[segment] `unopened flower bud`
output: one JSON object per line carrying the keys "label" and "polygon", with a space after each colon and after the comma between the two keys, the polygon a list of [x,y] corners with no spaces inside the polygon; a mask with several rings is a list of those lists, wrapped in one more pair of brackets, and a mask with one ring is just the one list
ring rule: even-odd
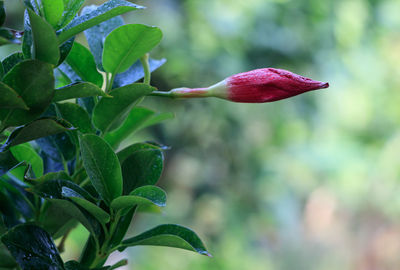
{"label": "unopened flower bud", "polygon": [[220,82],[207,88],[180,88],[174,89],[168,92],[158,92],[160,95],[172,97],[187,98],[212,97],[216,97],[229,100],[234,102],[253,103],[259,103],[276,101],[298,95],[305,92],[329,87],[328,83],[312,80],[285,70],[272,68],[263,68],[241,73],[231,76]]}

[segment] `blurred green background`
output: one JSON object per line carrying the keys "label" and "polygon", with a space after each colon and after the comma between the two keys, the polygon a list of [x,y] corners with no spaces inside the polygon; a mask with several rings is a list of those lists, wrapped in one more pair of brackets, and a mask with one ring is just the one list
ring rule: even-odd
{"label": "blurred green background", "polygon": [[[395,0],[148,0],[135,2],[149,8],[125,16],[126,22],[138,22],[159,26],[165,34],[162,43],[151,55],[156,58],[166,57],[168,62],[152,75],[152,83],[163,90],[182,86],[205,87],[233,74],[263,67],[283,68],[314,79],[330,82],[331,88],[268,104],[238,104],[215,99],[199,100],[168,100],[149,97],[144,103],[155,110],[175,112],[177,118],[134,137],[131,141],[154,140],[172,147],[166,154],[166,168],[160,184],[168,192],[168,204],[163,215],[140,214],[130,232],[137,233],[160,223],[177,223],[193,228],[203,239],[214,258],[204,257],[181,250],[156,247],[141,247],[113,256],[110,260],[118,260],[119,256],[129,256],[129,269],[180,269],[241,270],[245,269],[322,270],[352,269],[356,270],[399,269],[400,257],[400,1]],[[21,0],[5,0],[9,15],[6,25],[21,29],[22,17]],[[85,232],[79,228],[68,241],[69,249],[64,258],[72,258],[80,253]],[[14,50],[15,46],[0,47],[2,59]],[[99,4],[105,1],[86,1]]]}

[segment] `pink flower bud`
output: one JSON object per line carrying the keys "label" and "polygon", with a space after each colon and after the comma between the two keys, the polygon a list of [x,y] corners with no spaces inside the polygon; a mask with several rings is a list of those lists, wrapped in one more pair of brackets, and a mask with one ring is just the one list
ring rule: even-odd
{"label": "pink flower bud", "polygon": [[305,92],[329,87],[328,83],[312,80],[282,69],[264,68],[241,73],[231,76],[216,84],[207,88],[180,88],[174,89],[168,92],[159,92],[154,94],[172,97],[187,98],[212,97],[216,97],[229,100],[234,102],[253,103],[259,103],[276,101],[298,95]]}

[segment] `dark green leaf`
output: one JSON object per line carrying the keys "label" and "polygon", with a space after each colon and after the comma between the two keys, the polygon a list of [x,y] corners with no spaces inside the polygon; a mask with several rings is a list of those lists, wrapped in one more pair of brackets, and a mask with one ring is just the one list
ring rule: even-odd
{"label": "dark green leaf", "polygon": [[119,245],[125,236],[128,229],[129,228],[134,215],[137,207],[134,207],[134,208],[130,210],[124,215],[120,218],[116,227],[115,233],[113,234],[112,239],[110,242],[111,247],[114,247]]}
{"label": "dark green leaf", "polygon": [[79,79],[71,77],[70,74],[71,72],[66,71],[64,67],[60,67],[70,78],[72,82],[79,81],[85,81],[90,82],[98,86],[98,87],[102,87],[103,82],[103,78],[101,74],[97,71],[93,56],[87,48],[79,43],[75,42],[67,58],[66,59],[66,63],[69,65],[79,78]]}
{"label": "dark green leaf", "polygon": [[166,193],[162,189],[155,186],[144,186],[136,189],[132,191],[129,195],[121,196],[117,198],[112,201],[111,206],[116,211],[121,209],[134,207],[135,205],[139,206],[142,205],[153,204],[160,207],[164,207],[166,204]]}
{"label": "dark green leaf", "polygon": [[114,98],[102,98],[97,104],[94,109],[93,114],[93,122],[96,127],[105,133],[117,128],[120,126],[126,117],[130,110],[138,99],[152,92],[154,88],[146,84],[133,84],[112,90],[109,94]]}
{"label": "dark green leaf", "polygon": [[142,107],[134,107],[129,113],[122,125],[117,129],[105,135],[104,138],[112,147],[117,148],[120,143],[130,135],[134,133],[142,125],[156,113],[149,109]]}
{"label": "dark green leaf", "polygon": [[60,52],[60,57],[58,65],[59,65],[64,62],[64,61],[67,57],[72,49],[75,39],[75,37],[74,37],[61,44],[60,48],[59,46]]}
{"label": "dark green leaf", "polygon": [[32,50],[33,40],[32,31],[30,23],[29,15],[27,10],[25,10],[24,17],[24,32],[22,44],[22,49],[23,55],[25,59],[31,59],[32,57]]}
{"label": "dark green leaf", "polygon": [[69,261],[64,264],[66,270],[111,270],[116,268],[112,268],[109,266],[107,266],[99,268],[90,268],[84,265],[79,263],[76,261]]}
{"label": "dark green leaf", "polygon": [[121,166],[123,178],[123,194],[128,194],[134,189],[141,186],[152,185],[156,184],[160,177],[163,169],[163,154],[161,150],[157,149],[142,149],[144,150],[139,150],[133,153],[122,162]]}
{"label": "dark green leaf", "polygon": [[[88,42],[90,50],[94,57],[98,69],[104,71],[102,64],[102,58],[104,42],[105,38],[107,37],[109,33],[118,27],[124,25],[124,22],[121,16],[117,16],[99,24],[94,26],[91,28],[87,29],[84,33]],[[85,7],[82,11],[82,14],[87,14],[93,11],[97,8],[95,5]]]}
{"label": "dark green leaf", "polygon": [[107,213],[102,209],[93,203],[87,200],[81,195],[75,191],[67,187],[63,187],[62,190],[62,195],[67,198],[71,199],[72,201],[83,208],[87,211],[95,218],[101,223],[105,224],[109,222],[110,220],[110,215]]}
{"label": "dark green leaf", "polygon": [[83,31],[110,19],[116,16],[138,9],[142,9],[144,7],[139,6],[123,0],[110,0],[99,7],[95,10],[91,12],[73,19],[72,22],[62,29],[59,35],[59,42],[62,43],[79,33]]}
{"label": "dark green leaf", "polygon": [[59,48],[58,39],[54,31],[52,26],[31,10],[29,8],[28,11],[32,30],[33,38],[33,52],[34,58],[54,65],[57,65],[60,58],[60,53]]}
{"label": "dark green leaf", "polygon": [[11,88],[7,85],[1,82],[0,83],[0,97],[1,95],[0,104],[0,108],[8,108],[6,109],[14,108],[27,110],[29,109],[21,97]]}
{"label": "dark green leaf", "polygon": [[[82,215],[78,208],[69,201],[61,200],[48,200],[44,202],[44,206],[42,209],[39,222],[41,227],[43,228],[56,239],[62,236],[71,229],[77,226],[78,223],[76,217],[77,216],[83,219]],[[90,230],[93,230],[89,222],[85,220],[86,225],[89,226]],[[72,204],[72,209],[66,208]]]}
{"label": "dark green leaf", "polygon": [[106,202],[110,203],[113,199],[122,195],[122,177],[121,168],[117,157],[108,143],[98,136],[90,134],[87,134],[80,137],[80,144],[82,157],[84,166],[91,181],[97,191]]}
{"label": "dark green leaf", "polygon": [[43,161],[41,157],[39,155],[33,148],[33,147],[28,144],[21,144],[10,148],[10,150],[14,157],[20,162],[26,162],[26,163],[31,165],[32,167],[33,172],[37,177],[41,177],[43,174]]}
{"label": "dark green leaf", "polygon": [[55,245],[52,240],[50,235],[44,230],[37,226],[27,224],[23,224],[15,227],[2,237],[2,241],[7,247],[22,269],[42,269],[57,270],[64,269],[63,263]]}
{"label": "dark green leaf", "polygon": [[9,148],[9,147],[24,143],[33,140],[43,137],[52,135],[70,130],[71,130],[70,126],[64,121],[50,118],[43,118],[32,122],[24,126],[16,128],[11,134],[4,145],[1,148],[1,152]]}
{"label": "dark green leaf", "polygon": [[95,133],[95,131],[93,127],[92,126],[91,120],[88,114],[83,108],[78,105],[74,103],[71,103],[67,102],[65,103],[60,103],[56,104],[57,107],[63,119],[67,120],[70,123],[81,132],[84,133]]}
{"label": "dark green leaf", "polygon": [[211,256],[198,236],[191,230],[185,227],[179,225],[171,224],[163,224],[165,225],[160,225],[137,236],[122,241],[122,246],[119,250],[121,251],[130,246],[144,245],[163,246],[179,248],[188,250],[196,252],[203,255]]}
{"label": "dark green leaf", "polygon": [[90,201],[94,201],[93,197],[86,191],[82,188],[71,181],[65,180],[56,179],[54,180],[43,181],[32,187],[32,191],[37,194],[44,198],[53,199],[65,199],[63,192],[63,188],[68,188],[72,190],[78,194],[82,197]]}
{"label": "dark green leaf", "polygon": [[81,82],[83,83],[77,83],[69,85],[66,86],[55,90],[55,94],[53,100],[53,102],[61,101],[70,99],[86,97],[97,96],[108,96],[106,93],[97,86],[91,83],[85,82]]}
{"label": "dark green leaf", "polygon": [[64,180],[71,181],[71,177],[64,171],[60,171],[58,172],[52,172],[42,175],[41,177],[35,178],[28,174],[25,175],[25,181],[29,182],[31,185],[35,185],[40,183],[52,180]]}
{"label": "dark green leaf", "polygon": [[[124,86],[135,82],[143,78],[144,76],[144,72],[142,64],[139,59],[126,71],[122,73],[116,75],[114,80],[113,87],[114,88],[116,88]],[[166,59],[155,60],[150,58],[149,61],[150,72],[154,71],[163,65],[166,61]]]}
{"label": "dark green leaf", "polygon": [[64,1],[66,5],[65,6],[65,11],[63,15],[62,21],[59,23],[59,27],[58,28],[66,26],[75,16],[78,12],[85,1],[86,0],[67,0],[69,1]]}
{"label": "dark green leaf", "polygon": [[5,58],[2,63],[4,71],[4,74],[6,74],[16,65],[24,60],[24,57],[22,53],[21,52],[18,52],[14,53]]}
{"label": "dark green leaf", "polygon": [[52,99],[54,94],[54,80],[52,65],[35,60],[27,60],[17,64],[12,70],[5,75],[3,82],[15,90],[25,102],[30,109],[28,110],[14,109],[8,110],[4,109],[0,109],[0,119],[2,120],[5,127],[21,125],[36,119],[38,117],[46,110]]}
{"label": "dark green leaf", "polygon": [[3,244],[4,243],[0,243],[0,269],[6,268],[13,269],[17,266],[17,264],[16,262],[8,250]]}
{"label": "dark green leaf", "polygon": [[115,74],[121,73],[125,71],[137,61],[143,55],[151,50],[161,41],[162,33],[159,28],[138,24],[132,24],[128,25],[125,25],[118,28],[111,32],[107,37],[104,43],[103,64],[105,71]]}
{"label": "dark green leaf", "polygon": [[47,22],[55,28],[57,28],[58,25],[60,20],[62,19],[64,11],[64,0],[41,0],[41,3],[43,7],[44,16]]}
{"label": "dark green leaf", "polygon": [[4,23],[6,18],[6,15],[4,5],[4,1],[2,1],[4,0],[0,1],[0,25],[1,27]]}
{"label": "dark green leaf", "polygon": [[0,176],[4,175],[6,173],[14,167],[20,163],[15,158],[10,151],[6,151],[4,152],[0,152]]}

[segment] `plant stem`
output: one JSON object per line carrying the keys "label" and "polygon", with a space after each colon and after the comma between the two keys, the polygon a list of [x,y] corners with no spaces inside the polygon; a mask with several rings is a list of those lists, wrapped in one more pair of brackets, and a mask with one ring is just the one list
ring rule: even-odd
{"label": "plant stem", "polygon": [[144,73],[144,78],[143,83],[150,85],[151,75],[151,73],[149,63],[149,55],[147,52],[145,55],[140,58],[141,63],[143,67]]}

